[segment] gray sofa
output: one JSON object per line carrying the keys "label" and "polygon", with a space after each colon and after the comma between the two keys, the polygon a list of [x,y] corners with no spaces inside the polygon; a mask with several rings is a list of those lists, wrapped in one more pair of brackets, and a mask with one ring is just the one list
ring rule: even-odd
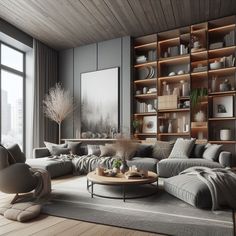
{"label": "gray sofa", "polygon": [[178,175],[180,172],[190,167],[197,166],[202,166],[212,168],[218,168],[231,167],[232,165],[232,156],[230,152],[222,151],[216,159],[218,161],[213,161],[201,158],[195,158],[191,157],[187,159],[169,159],[171,158],[164,159],[158,162],[157,167],[157,172],[159,176],[167,178]]}
{"label": "gray sofa", "polygon": [[[228,152],[222,151],[217,158],[214,158],[218,161],[214,161],[201,158],[191,157],[187,159],[172,159],[168,158],[162,159],[158,159],[158,156],[154,156],[152,153],[146,154],[137,153],[132,159],[127,161],[128,166],[135,166],[140,169],[144,169],[156,172],[158,173],[160,177],[164,177],[166,178],[178,175],[182,171],[190,167],[197,166],[203,166],[213,168],[221,167],[219,168],[230,167],[232,164],[232,155]],[[51,178],[55,178],[61,176],[73,173],[73,166],[72,161],[68,159],[62,160],[53,160],[47,157],[51,155],[47,148],[38,148],[34,149],[33,154],[34,159],[28,159],[27,164],[33,167],[46,169],[51,175]],[[151,145],[152,149],[155,146]]]}

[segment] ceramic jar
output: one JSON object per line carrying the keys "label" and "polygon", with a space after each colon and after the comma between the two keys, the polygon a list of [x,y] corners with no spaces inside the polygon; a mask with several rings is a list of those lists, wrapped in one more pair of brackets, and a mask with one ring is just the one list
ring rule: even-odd
{"label": "ceramic jar", "polygon": [[231,130],[229,129],[223,129],[221,130],[220,131],[220,139],[223,141],[231,140]]}

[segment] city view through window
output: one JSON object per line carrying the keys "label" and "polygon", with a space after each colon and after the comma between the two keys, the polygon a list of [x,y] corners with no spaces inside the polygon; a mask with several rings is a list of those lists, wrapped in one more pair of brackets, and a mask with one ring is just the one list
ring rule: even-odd
{"label": "city view through window", "polygon": [[24,63],[24,54],[21,52],[5,45],[1,43],[1,59],[0,57],[1,65],[1,84],[1,133],[1,143],[5,146],[9,146],[15,143],[19,144],[20,147],[23,148],[24,132],[23,123],[24,125],[23,97]]}

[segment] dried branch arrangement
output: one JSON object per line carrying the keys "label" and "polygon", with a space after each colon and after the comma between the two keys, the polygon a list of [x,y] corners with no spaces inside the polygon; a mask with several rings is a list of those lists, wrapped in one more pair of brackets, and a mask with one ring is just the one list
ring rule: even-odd
{"label": "dried branch arrangement", "polygon": [[43,102],[44,108],[44,112],[47,117],[56,122],[59,126],[59,142],[60,144],[61,134],[61,124],[64,119],[72,113],[74,108],[73,99],[69,91],[65,91],[62,87],[61,84],[57,83],[56,85],[49,90],[49,94],[46,95],[44,100]]}

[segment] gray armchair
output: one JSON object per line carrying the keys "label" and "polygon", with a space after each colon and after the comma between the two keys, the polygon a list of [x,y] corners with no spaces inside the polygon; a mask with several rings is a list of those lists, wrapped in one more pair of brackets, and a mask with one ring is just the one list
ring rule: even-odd
{"label": "gray armchair", "polygon": [[0,146],[0,191],[4,192],[5,193],[13,194],[15,193],[16,195],[12,201],[13,204],[16,201],[20,194],[24,193],[28,193],[36,188],[38,183],[38,179],[30,170],[30,166],[24,163],[24,158],[22,158],[23,154],[20,150],[19,145],[14,145],[13,148],[15,153],[14,154],[18,152],[18,158],[16,158],[17,156],[15,155],[13,156],[10,151],[9,151],[5,148],[2,146]]}

